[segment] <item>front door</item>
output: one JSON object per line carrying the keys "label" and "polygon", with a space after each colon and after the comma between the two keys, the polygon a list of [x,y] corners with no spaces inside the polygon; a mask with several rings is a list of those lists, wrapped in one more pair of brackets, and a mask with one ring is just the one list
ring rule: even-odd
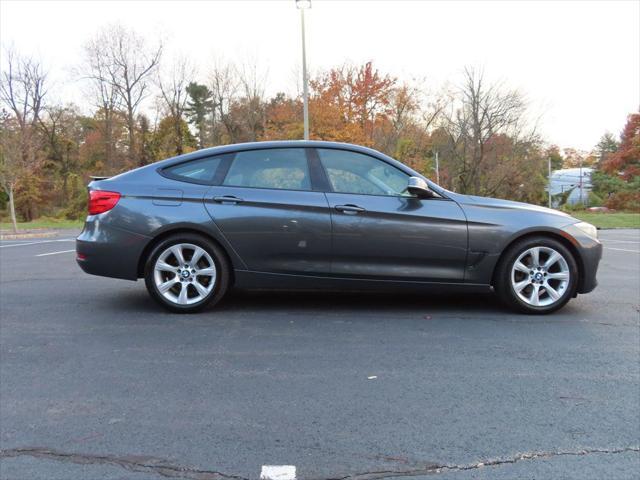
{"label": "front door", "polygon": [[330,207],[333,233],[332,252],[332,274],[341,276],[382,279],[446,282],[463,282],[467,250],[467,230],[466,219],[460,207],[453,201],[444,198],[430,199],[419,199],[405,192],[409,175],[384,161],[362,153],[333,149],[317,149],[318,155],[333,191],[326,194]]}
{"label": "front door", "polygon": [[245,151],[236,153],[221,185],[212,187],[205,198],[207,210],[226,238],[251,271],[294,274],[328,274],[330,270],[331,223],[325,193],[313,191],[309,165],[305,149],[299,148],[282,148]]}

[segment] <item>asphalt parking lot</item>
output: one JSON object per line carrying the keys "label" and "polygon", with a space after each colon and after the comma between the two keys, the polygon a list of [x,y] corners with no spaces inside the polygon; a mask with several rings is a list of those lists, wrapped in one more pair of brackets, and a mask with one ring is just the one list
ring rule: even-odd
{"label": "asphalt parking lot", "polygon": [[216,309],[188,317],[167,313],[149,299],[143,284],[84,275],[75,264],[73,232],[62,232],[53,240],[0,241],[0,477],[4,479],[257,479],[264,465],[295,465],[298,479],[368,479],[425,476],[438,479],[513,478],[637,479],[640,466],[640,230],[610,230],[600,232],[605,247],[597,291],[574,300],[559,313],[545,317],[522,316],[503,309],[492,296],[450,297],[313,294],[235,293]]}

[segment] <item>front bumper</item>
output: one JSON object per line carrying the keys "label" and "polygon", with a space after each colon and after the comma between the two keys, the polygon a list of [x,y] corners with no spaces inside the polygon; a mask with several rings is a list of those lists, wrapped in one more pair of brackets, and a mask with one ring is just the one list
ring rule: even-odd
{"label": "front bumper", "polygon": [[87,273],[95,275],[132,280],[138,280],[138,263],[145,248],[151,239],[145,236],[117,228],[100,221],[100,215],[87,217],[84,228],[76,240],[76,260],[81,269]]}
{"label": "front bumper", "polygon": [[580,280],[577,289],[577,293],[582,294],[588,293],[594,290],[598,284],[597,279],[597,272],[600,261],[602,257],[603,247],[599,241],[585,234],[584,232],[573,225],[569,225],[563,229],[569,235],[569,239],[578,251],[581,270]]}

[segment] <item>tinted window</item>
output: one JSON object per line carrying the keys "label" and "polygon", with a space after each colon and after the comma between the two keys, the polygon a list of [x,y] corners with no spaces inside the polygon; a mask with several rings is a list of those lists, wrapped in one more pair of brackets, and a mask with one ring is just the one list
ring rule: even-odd
{"label": "tinted window", "polygon": [[220,156],[215,157],[210,157],[181,164],[165,169],[164,172],[169,176],[179,180],[194,181],[197,183],[211,183],[221,160]]}
{"label": "tinted window", "polygon": [[326,172],[334,192],[377,195],[398,196],[410,196],[406,191],[409,175],[382,161],[367,155],[348,151],[329,149],[317,149],[322,165]]}
{"label": "tinted window", "polygon": [[290,148],[286,149],[274,149],[256,150],[237,153],[225,179],[224,185],[262,188],[300,190],[311,190],[311,184],[305,150],[297,148]]}

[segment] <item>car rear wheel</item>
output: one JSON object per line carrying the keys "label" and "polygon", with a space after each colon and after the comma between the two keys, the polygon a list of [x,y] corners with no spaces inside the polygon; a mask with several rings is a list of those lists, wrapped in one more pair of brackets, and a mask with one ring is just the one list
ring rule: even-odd
{"label": "car rear wheel", "polygon": [[570,251],[559,241],[545,237],[530,237],[518,242],[505,252],[496,273],[495,286],[496,292],[505,304],[522,312],[533,314],[546,314],[557,310],[563,306],[574,296],[578,280],[578,270],[576,261]]}
{"label": "car rear wheel", "polygon": [[180,313],[191,313],[199,311],[205,307],[217,303],[224,295],[229,285],[229,267],[224,254],[217,246],[204,237],[194,234],[182,234],[167,238],[153,248],[145,265],[145,284],[152,297],[167,309]]}

